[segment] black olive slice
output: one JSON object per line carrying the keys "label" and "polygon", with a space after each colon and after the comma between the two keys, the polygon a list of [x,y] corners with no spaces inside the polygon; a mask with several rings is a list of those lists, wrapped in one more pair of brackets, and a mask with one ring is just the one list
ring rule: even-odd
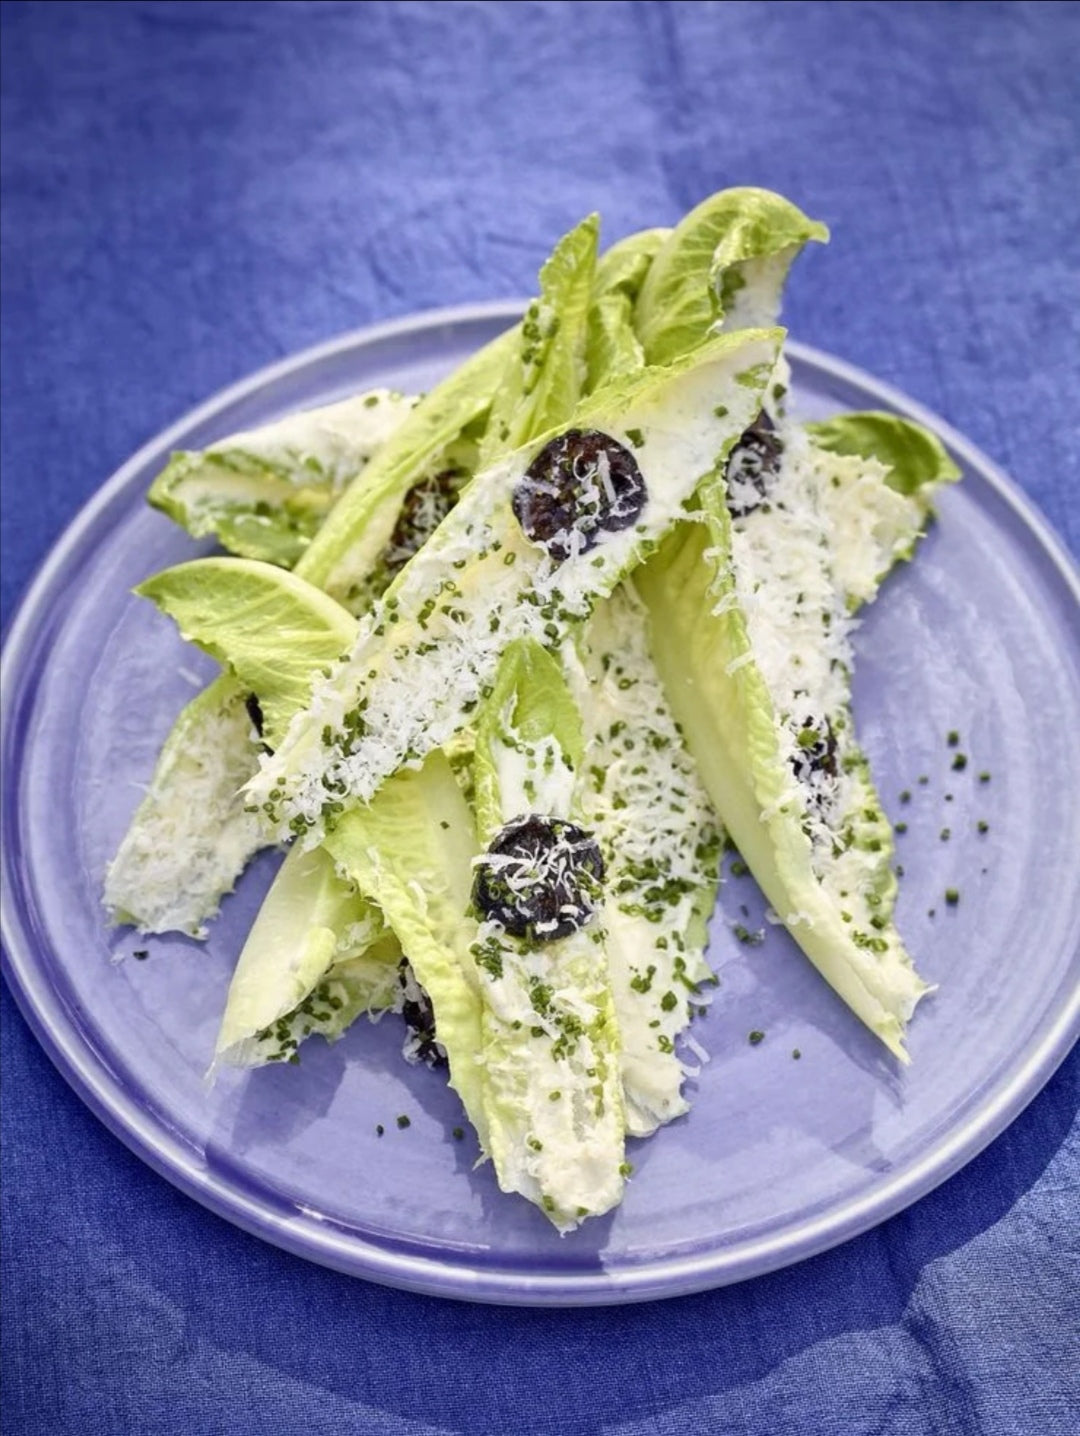
{"label": "black olive slice", "polygon": [[515,488],[512,501],[513,510],[527,538],[542,546],[556,562],[596,546],[605,534],[629,528],[638,520],[647,500],[647,488],[634,455],[618,441],[600,431],[572,429],[547,443],[538,453]]}
{"label": "black olive slice", "polygon": [[429,995],[417,980],[407,958],[401,958],[398,969],[398,978],[402,993],[401,1012],[410,1033],[406,1048],[406,1054],[409,1058],[433,1067],[447,1064],[447,1058],[445,1050],[437,1039],[433,1007]]}
{"label": "black olive slice", "polygon": [[480,917],[498,922],[512,935],[542,942],[565,937],[585,926],[593,915],[604,875],[604,863],[598,846],[591,833],[566,820],[531,814],[503,826],[477,865],[473,891],[473,903]]}
{"label": "black olive slice", "polygon": [[767,499],[772,482],[779,470],[783,446],[766,411],[762,409],[752,425],[744,431],[729,455],[725,470],[728,508],[733,517],[742,517],[756,509]]}
{"label": "black olive slice", "polygon": [[808,783],[816,774],[823,774],[833,779],[838,775],[837,740],[831,724],[827,718],[820,727],[807,718],[797,737],[797,747],[791,761],[797,780]]}

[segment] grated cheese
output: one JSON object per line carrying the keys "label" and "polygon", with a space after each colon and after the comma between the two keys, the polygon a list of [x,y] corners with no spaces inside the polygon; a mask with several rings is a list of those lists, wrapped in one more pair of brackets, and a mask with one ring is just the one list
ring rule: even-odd
{"label": "grated cheese", "polygon": [[[295,718],[284,742],[249,787],[251,803],[264,811],[277,831],[302,834],[306,842],[318,841],[327,819],[354,801],[367,801],[387,777],[449,740],[464,724],[491,684],[500,654],[512,638],[531,637],[553,649],[679,516],[700,480],[753,417],[772,356],[771,340],[749,339],[738,349],[676,376],[667,386],[632,405],[608,431],[625,444],[629,427],[640,433],[636,454],[649,494],[635,528],[609,533],[590,551],[576,532],[569,556],[560,564],[524,536],[511,510],[511,498],[527,467],[527,457],[513,453],[471,483],[452,512],[365,619],[353,652],[314,691],[309,710]],[[713,411],[718,392],[730,400],[722,416]]]}
{"label": "grated cheese", "polygon": [[680,1088],[686,1071],[675,1047],[701,998],[700,985],[713,980],[704,956],[705,920],[715,897],[722,837],[718,820],[672,715],[650,652],[647,613],[631,587],[623,585],[598,608],[583,637],[583,663],[567,662],[575,678],[588,741],[577,788],[585,822],[597,835],[606,863],[604,914],[609,970],[621,1041],[620,1059],[629,1134],[644,1135],[688,1109]]}
{"label": "grated cheese", "polygon": [[199,938],[206,936],[206,924],[264,839],[258,820],[246,811],[241,789],[257,770],[260,745],[244,703],[244,694],[228,677],[219,679],[184,708],[159,758],[152,782],[106,874],[104,901],[113,921],[135,924],[141,932],[180,931]]}
{"label": "grated cheese", "polygon": [[[798,425],[781,422],[777,430],[785,450],[765,501],[730,524],[735,595],[745,615],[752,654],[772,700],[779,756],[788,783],[764,817],[786,809],[796,812],[811,843],[812,867],[827,896],[848,918],[854,940],[877,951],[903,950],[888,920],[895,883],[888,869],[892,837],[856,740],[850,702],[855,607],[875,593],[898,548],[913,541],[922,515],[919,505],[887,488],[885,467],[873,460],[833,455],[817,448]],[[809,758],[822,748],[825,734],[831,735],[835,772]],[[794,912],[783,919],[789,927],[809,919]]]}

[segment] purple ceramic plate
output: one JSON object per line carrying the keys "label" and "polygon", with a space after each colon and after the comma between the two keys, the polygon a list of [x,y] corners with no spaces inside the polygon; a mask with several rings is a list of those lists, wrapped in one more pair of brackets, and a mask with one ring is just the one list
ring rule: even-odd
{"label": "purple ceramic plate", "polygon": [[105,926],[101,881],[176,712],[213,668],[180,641],[169,623],[128,591],[147,574],[203,551],[142,501],[169,452],[376,384],[421,390],[516,317],[507,304],[429,314],[347,336],[277,365],[219,395],[138,453],[77,517],[38,576],[11,631],[3,666],[4,970],[25,1015],[65,1078],[118,1137],[174,1184],[241,1227],[314,1261],[391,1285],[462,1298],[532,1304],[612,1303],[692,1292],[770,1271],[848,1239],[915,1201],[981,1150],[1044,1085],[1080,1030],[1080,802],[1080,655],[1076,580],[1054,539],[1013,486],[965,441],[895,392],[829,357],[792,345],[795,404],[809,418],[849,408],[893,408],[937,429],[964,470],[914,564],[892,577],[858,634],[857,715],[889,811],[907,822],[898,921],[923,974],[941,987],[912,1023],[912,1066],[902,1073],[819,979],[783,932],[770,927],[762,946],[739,945],[732,926],[759,927],[763,905],[750,878],[729,877],[713,924],[711,953],[722,987],[696,1034],[713,1056],[693,1086],[693,1112],[630,1152],[636,1170],[622,1208],[563,1239],[524,1200],[499,1194],[489,1166],[474,1171],[475,1143],[451,1138],[461,1110],[439,1075],[405,1066],[396,1019],[357,1024],[337,1046],[310,1041],[299,1066],[228,1075],[209,1091],[203,1081],[233,962],[277,859],[261,859],[226,904],[205,945],[174,937],[143,940]]}

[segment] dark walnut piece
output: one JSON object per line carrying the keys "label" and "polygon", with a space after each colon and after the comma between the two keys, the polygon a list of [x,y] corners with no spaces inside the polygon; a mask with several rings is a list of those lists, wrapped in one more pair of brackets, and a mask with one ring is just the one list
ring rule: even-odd
{"label": "dark walnut piece", "polygon": [[729,455],[725,469],[728,508],[733,517],[743,517],[759,507],[768,497],[772,482],[779,470],[783,447],[768,413],[762,409],[752,425],[744,431]]}
{"label": "dark walnut piece", "polygon": [[572,429],[547,443],[538,453],[515,488],[512,501],[513,510],[527,538],[540,545],[558,562],[596,546],[606,534],[632,527],[647,502],[647,487],[633,454],[617,440],[599,431]]}
{"label": "dark walnut piece", "polygon": [[567,936],[589,923],[600,895],[605,866],[598,846],[591,833],[566,820],[538,815],[531,815],[513,821],[500,830],[477,866],[473,890],[473,904],[481,918],[497,921],[509,934],[542,943]]}

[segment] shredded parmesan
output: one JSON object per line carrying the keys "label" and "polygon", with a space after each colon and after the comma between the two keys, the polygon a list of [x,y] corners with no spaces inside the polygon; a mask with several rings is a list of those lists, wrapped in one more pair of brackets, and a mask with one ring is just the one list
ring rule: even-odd
{"label": "shredded parmesan", "polygon": [[[296,716],[281,746],[250,786],[250,800],[278,828],[317,842],[329,816],[357,801],[367,801],[387,777],[454,737],[491,685],[499,657],[510,639],[530,636],[553,650],[633,564],[648,544],[662,537],[724,450],[753,417],[759,398],[756,384],[732,382],[756,358],[771,364],[770,345],[755,339],[735,352],[686,372],[621,417],[611,436],[623,443],[634,426],[638,460],[648,495],[638,523],[585,550],[582,534],[562,564],[526,539],[512,512],[511,498],[528,465],[522,454],[512,454],[470,483],[459,503],[363,622],[352,654],[315,688],[308,712]],[[730,399],[722,415],[714,411],[718,391]]]}
{"label": "shredded parmesan", "polygon": [[[762,502],[732,522],[731,546],[735,596],[745,616],[750,646],[742,661],[753,658],[770,694],[781,763],[790,781],[765,816],[787,809],[796,812],[811,841],[814,873],[859,940],[882,950],[899,941],[886,923],[891,833],[869,779],[866,762],[857,744],[849,702],[856,603],[872,596],[898,545],[917,533],[918,507],[886,487],[886,470],[875,461],[832,455],[816,448],[800,426],[782,421],[776,430],[784,447],[778,474],[773,475]],[[788,927],[809,919],[793,912],[784,919]]]}
{"label": "shredded parmesan", "polygon": [[243,692],[228,678],[219,679],[185,708],[159,758],[152,782],[107,873],[104,900],[114,920],[133,923],[143,932],[181,931],[200,938],[206,935],[206,924],[264,839],[258,820],[246,810],[240,790],[258,768],[259,743],[245,707]]}
{"label": "shredded parmesan", "polygon": [[575,664],[568,653],[568,669],[574,674],[588,737],[579,785],[579,799],[586,822],[600,841],[606,864],[604,919],[607,926],[608,963],[621,1038],[621,1063],[629,1133],[643,1136],[688,1108],[681,1091],[685,1070],[675,1047],[702,995],[701,985],[712,977],[704,958],[704,918],[713,905],[722,843],[719,823],[673,718],[650,653],[647,614],[631,589],[624,585],[598,608],[584,636],[584,664]]}

